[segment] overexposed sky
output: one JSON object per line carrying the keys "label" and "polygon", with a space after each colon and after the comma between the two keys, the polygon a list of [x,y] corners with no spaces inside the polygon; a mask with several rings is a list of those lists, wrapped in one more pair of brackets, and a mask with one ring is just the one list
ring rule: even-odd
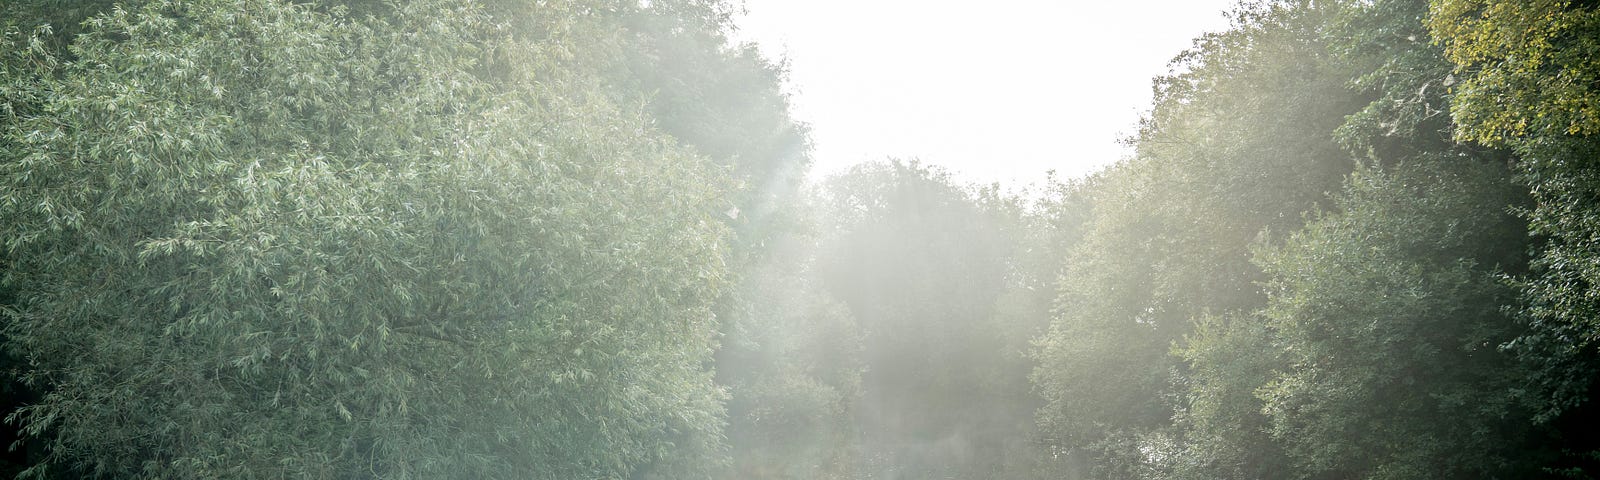
{"label": "overexposed sky", "polygon": [[1232,0],[1133,0],[1111,1],[1020,0],[959,1],[919,0],[745,0],[746,13],[736,19],[739,40],[758,42],[768,57],[788,59],[795,116],[813,127],[814,157],[813,178],[839,172],[864,161],[889,157],[914,158],[946,167],[965,180],[1018,185],[1043,180],[1045,171],[1053,169],[1061,176],[1081,176],[1108,165],[1129,152],[1117,141],[1135,131],[1139,114],[1149,107],[1152,77],[1167,73],[1167,62],[1201,33],[1225,29]]}

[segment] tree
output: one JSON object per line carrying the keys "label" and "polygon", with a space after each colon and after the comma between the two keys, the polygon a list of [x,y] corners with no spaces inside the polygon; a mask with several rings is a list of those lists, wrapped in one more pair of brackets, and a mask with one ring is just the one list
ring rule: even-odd
{"label": "tree", "polygon": [[[682,478],[698,475],[720,448],[721,395],[706,367],[716,340],[711,305],[725,281],[724,174],[652,127],[649,113],[612,100],[583,52],[601,43],[612,7],[602,2],[554,2],[540,7],[443,2],[310,4],[265,0],[152,1],[131,3],[89,19],[67,58],[45,49],[17,53],[7,61],[8,105],[20,97],[39,107],[4,124],[0,181],[0,236],[7,250],[5,348],[28,359],[27,382],[46,394],[14,416],[48,455],[29,472],[114,477],[339,477],[620,478],[647,467]],[[18,64],[47,69],[18,81],[10,68]]]}
{"label": "tree", "polygon": [[1600,89],[1593,80],[1600,77],[1600,63],[1594,59],[1600,45],[1596,38],[1600,30],[1600,11],[1591,3],[1566,0],[1516,1],[1487,0],[1435,0],[1427,24],[1463,75],[1455,87],[1456,97],[1450,109],[1459,126],[1457,133],[1460,139],[1493,144],[1530,137],[1565,135],[1584,137],[1600,134]]}
{"label": "tree", "polygon": [[1184,367],[1171,352],[1201,318],[1255,310],[1266,302],[1256,283],[1264,276],[1250,261],[1250,249],[1264,234],[1269,242],[1301,225],[1301,213],[1318,207],[1353,164],[1331,135],[1347,115],[1358,112],[1368,100],[1346,87],[1352,73],[1329,52],[1325,32],[1337,9],[1321,2],[1271,2],[1240,8],[1231,31],[1207,35],[1172,63],[1176,73],[1156,81],[1156,100],[1135,141],[1136,156],[1106,171],[1091,195],[1094,212],[1081,245],[1070,256],[1055,299],[1056,318],[1038,342],[1033,382],[1047,402],[1038,414],[1042,432],[1086,475],[1126,478],[1163,474],[1152,470],[1177,437],[1172,428]]}
{"label": "tree", "polygon": [[785,207],[797,201],[809,157],[808,127],[791,118],[788,95],[784,92],[785,66],[762,57],[755,45],[731,43],[726,34],[732,27],[730,6],[720,1],[697,0],[651,1],[648,7],[623,17],[620,30],[630,33],[619,53],[613,76],[627,101],[641,95],[660,129],[715,163],[728,169],[738,184],[727,200],[737,213],[726,220],[736,229],[735,262],[759,261],[749,257],[765,255],[759,245],[789,231],[796,220]]}
{"label": "tree", "polygon": [[997,195],[986,195],[960,186],[944,171],[914,162],[889,161],[863,164],[827,181],[820,194],[831,224],[826,231],[819,269],[826,288],[847,307],[861,330],[863,367],[857,416],[866,450],[863,471],[869,475],[992,477],[1004,465],[1011,440],[1026,437],[1015,418],[1027,414],[1009,408],[1028,392],[1007,386],[1022,384],[1023,371],[1010,371],[1002,346],[1008,335],[995,324],[994,306],[1007,286],[1009,261],[1020,239],[1020,225],[1007,223],[1014,218]]}
{"label": "tree", "polygon": [[[733,229],[726,257],[730,286],[715,304],[721,350],[716,358],[717,382],[728,390],[731,468],[720,473],[746,479],[757,466],[801,478],[816,478],[837,464],[852,464],[839,458],[854,449],[847,439],[849,407],[855,399],[855,364],[848,360],[854,326],[825,292],[819,291],[809,258],[815,252],[815,220],[805,206],[801,183],[809,160],[807,128],[790,117],[787,95],[783,92],[785,68],[762,57],[755,46],[730,41],[732,6],[722,1],[673,0],[642,3],[636,8],[625,1],[616,25],[618,46],[606,52],[611,59],[603,74],[613,82],[613,95],[619,103],[641,103],[661,131],[729,173],[734,185],[725,195],[718,219]],[[838,362],[811,363],[810,351],[837,347]],[[785,394],[818,401],[794,401]]]}
{"label": "tree", "polygon": [[1511,147],[1518,155],[1519,178],[1531,189],[1534,205],[1526,214],[1532,233],[1541,239],[1529,273],[1521,278],[1522,312],[1531,329],[1513,345],[1526,361],[1535,364],[1533,389],[1546,400],[1536,421],[1561,428],[1560,444],[1570,453],[1551,467],[1574,476],[1593,476],[1600,467],[1600,439],[1585,427],[1598,413],[1594,403],[1600,396],[1600,344],[1600,324],[1595,321],[1600,310],[1600,270],[1593,261],[1600,253],[1600,210],[1592,201],[1600,191],[1600,165],[1594,162],[1600,152],[1600,47],[1600,9],[1591,2],[1551,1],[1435,0],[1427,24],[1456,66],[1459,82],[1450,112],[1459,126],[1456,138],[1497,147]]}
{"label": "tree", "polygon": [[1521,476],[1531,474],[1522,455],[1529,453],[1527,413],[1516,393],[1526,373],[1515,358],[1497,349],[1521,330],[1502,307],[1515,301],[1515,292],[1498,277],[1504,268],[1520,269],[1524,227],[1506,208],[1523,202],[1504,165],[1447,155],[1404,162],[1387,172],[1364,169],[1354,174],[1334,213],[1321,216],[1281,246],[1262,250],[1257,260],[1272,278],[1266,285],[1272,298],[1263,318],[1286,363],[1256,393],[1262,398],[1274,440],[1284,443],[1300,478],[1443,478]]}
{"label": "tree", "polygon": [[818,270],[822,221],[804,196],[786,209],[797,216],[789,230],[775,234],[746,267],[726,304],[739,308],[725,310],[723,345],[717,356],[717,381],[729,389],[729,438],[734,468],[723,476],[730,479],[832,479],[857,478],[862,446],[856,414],[860,395],[862,370],[860,330],[849,310],[828,291]]}

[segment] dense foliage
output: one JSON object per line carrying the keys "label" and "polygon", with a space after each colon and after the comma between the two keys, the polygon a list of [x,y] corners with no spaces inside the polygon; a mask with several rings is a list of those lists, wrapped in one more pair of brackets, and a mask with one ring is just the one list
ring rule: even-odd
{"label": "dense foliage", "polygon": [[48,451],[31,473],[125,477],[338,477],[615,478],[644,468],[678,478],[705,470],[720,449],[723,393],[707,370],[718,326],[710,308],[726,281],[728,173],[654,127],[650,116],[606,88],[607,49],[621,50],[609,30],[625,14],[582,3],[529,6],[448,2],[317,4],[242,0],[127,2],[88,18],[68,50],[51,49],[50,30],[10,30],[7,48],[8,111],[0,204],[7,260],[6,349],[29,362],[22,378],[44,395],[12,417]]}
{"label": "dense foliage", "polygon": [[1600,477],[1600,272],[1600,6],[1571,0],[1272,0],[1240,4],[1230,29],[1201,36],[1159,79],[1130,157],[1092,176],[1020,188],[960,183],[958,174],[911,160],[873,161],[807,184],[808,127],[791,118],[782,65],[730,40],[736,4],[712,0],[407,1],[325,0],[15,0],[0,5],[0,400],[6,418],[0,476],[34,478],[887,478],[1350,479]]}
{"label": "dense foliage", "polygon": [[1203,38],[1176,62],[1183,71],[1161,82],[1135,157],[1107,171],[1095,187],[1092,227],[1067,261],[1051,333],[1041,338],[1035,382],[1048,403],[1038,417],[1049,441],[1065,452],[1073,470],[1094,478],[1474,478],[1593,475],[1593,438],[1580,425],[1592,415],[1594,330],[1587,266],[1594,264],[1586,212],[1593,209],[1587,105],[1596,67],[1591,7],[1569,2],[1393,2],[1268,2],[1241,6],[1233,30]]}
{"label": "dense foliage", "polygon": [[1184,72],[1158,80],[1156,104],[1137,139],[1138,155],[1106,172],[1091,197],[1095,208],[1082,241],[1067,258],[1050,332],[1040,339],[1034,382],[1048,403],[1038,418],[1053,441],[1094,466],[1087,473],[1095,475],[1134,475],[1143,443],[1161,441],[1176,414],[1174,371],[1183,365],[1169,350],[1191,330],[1194,319],[1260,308],[1265,299],[1257,284],[1264,276],[1251,261],[1250,246],[1299,226],[1302,212],[1315,208],[1353,164],[1331,137],[1342,117],[1359,109],[1358,95],[1343,88],[1350,71],[1331,58],[1321,32],[1332,13],[1325,8],[1274,7],[1241,13],[1236,30],[1201,38],[1195,49],[1175,60]]}

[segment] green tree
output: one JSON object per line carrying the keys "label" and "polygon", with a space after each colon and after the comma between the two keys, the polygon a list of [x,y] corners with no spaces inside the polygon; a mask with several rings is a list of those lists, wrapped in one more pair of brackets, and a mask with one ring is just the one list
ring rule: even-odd
{"label": "green tree", "polygon": [[1121,478],[1163,475],[1157,468],[1181,440],[1171,425],[1181,403],[1183,364],[1171,351],[1202,317],[1252,311],[1266,302],[1256,283],[1265,277],[1250,261],[1250,249],[1264,233],[1292,231],[1303,222],[1301,213],[1318,207],[1353,164],[1331,135],[1349,114],[1359,111],[1368,100],[1346,86],[1351,71],[1328,51],[1326,31],[1337,9],[1321,2],[1268,2],[1239,9],[1232,30],[1201,37],[1194,48],[1173,61],[1174,75],[1157,79],[1155,104],[1135,141],[1137,155],[1106,171],[1091,195],[1094,210],[1081,245],[1069,256],[1055,302],[1056,317],[1047,333],[1038,340],[1034,384],[1047,403],[1038,413],[1042,431],[1084,475]]}
{"label": "green tree", "polygon": [[1197,320],[1195,328],[1173,352],[1186,363],[1180,382],[1181,399],[1174,418],[1178,433],[1172,439],[1168,455],[1158,463],[1162,477],[1180,479],[1257,479],[1290,478],[1297,471],[1282,441],[1272,435],[1271,418],[1263,410],[1265,405],[1257,392],[1291,364],[1277,333],[1260,312],[1237,312],[1224,315],[1207,316]]}
{"label": "green tree", "polygon": [[[614,57],[604,75],[613,81],[618,102],[641,102],[659,129],[731,174],[734,185],[725,195],[718,219],[734,229],[727,255],[730,288],[715,302],[722,350],[715,363],[719,383],[728,389],[731,468],[722,474],[743,478],[758,465],[801,478],[819,477],[816,467],[848,462],[817,459],[841,456],[854,443],[842,441],[855,390],[851,380],[856,368],[844,354],[836,365],[811,364],[810,352],[831,347],[849,351],[850,318],[840,316],[835,302],[818,289],[808,258],[816,250],[815,226],[800,190],[808,158],[807,128],[790,117],[787,95],[783,92],[784,68],[762,57],[754,45],[736,44],[730,40],[732,6],[722,1],[668,0],[634,6],[625,1],[617,25],[619,46],[608,53]],[[790,401],[785,394],[827,402]],[[818,427],[804,432],[789,429],[799,425]],[[798,423],[778,418],[817,420]],[[840,333],[838,338],[826,338],[825,332]]]}
{"label": "green tree", "polygon": [[[0,164],[0,231],[10,262],[3,283],[16,297],[6,308],[6,349],[29,360],[26,380],[46,395],[14,416],[49,455],[30,472],[115,477],[338,477],[621,478],[644,467],[681,478],[693,476],[720,450],[721,395],[706,367],[716,340],[710,305],[724,283],[726,231],[716,217],[726,206],[723,173],[652,127],[649,113],[612,100],[587,53],[603,47],[612,5],[599,2],[476,5],[447,2],[308,4],[268,0],[134,1],[89,20],[67,58],[46,49],[8,53],[6,103],[39,106],[5,124]],[[13,76],[16,64],[45,69],[41,75]],[[7,41],[25,45],[27,30],[17,29]]]}
{"label": "green tree", "polygon": [[[1451,66],[1431,43],[1420,20],[1428,9],[1425,1],[1401,1],[1343,3],[1336,14],[1325,17],[1323,32],[1329,54],[1352,73],[1348,86],[1370,102],[1346,118],[1332,136],[1353,156],[1371,164],[1370,170],[1380,170],[1401,162],[1453,161],[1470,156],[1496,158],[1493,152],[1480,153],[1452,142],[1446,85]],[[1269,417],[1259,392],[1293,364],[1293,356],[1265,313],[1256,311],[1206,317],[1175,352],[1184,359],[1183,394],[1178,411],[1177,453],[1166,460],[1170,475],[1179,478],[1281,478],[1309,470],[1284,447],[1293,444],[1273,434],[1272,424],[1281,418]],[[1503,242],[1496,247],[1508,252],[1521,251],[1521,243]],[[1336,316],[1325,323],[1366,322],[1361,318]],[[1384,237],[1366,238],[1373,248],[1389,248]],[[1308,445],[1298,453],[1315,452],[1323,458],[1338,458]],[[1357,468],[1353,462],[1340,462],[1318,468]],[[1424,424],[1430,419],[1411,419],[1415,424]],[[1401,197],[1409,192],[1392,192]]]}
{"label": "green tree", "polygon": [[1532,233],[1543,241],[1532,261],[1532,271],[1521,279],[1523,314],[1531,329],[1513,345],[1525,360],[1536,365],[1533,389],[1546,400],[1536,420],[1560,428],[1559,444],[1570,454],[1551,466],[1574,476],[1593,476],[1600,468],[1600,438],[1587,427],[1600,412],[1595,406],[1600,397],[1600,322],[1600,270],[1593,261],[1600,253],[1600,210],[1593,201],[1600,189],[1600,59],[1600,9],[1592,2],[1555,1],[1435,0],[1427,24],[1454,63],[1459,80],[1451,112],[1459,126],[1456,137],[1491,146],[1510,146],[1517,154],[1521,180],[1531,189],[1535,205],[1526,214]]}
{"label": "green tree", "polygon": [[717,381],[729,388],[729,425],[727,429],[734,468],[723,476],[730,479],[854,479],[860,462],[860,431],[855,414],[860,395],[862,334],[849,310],[828,292],[818,269],[821,219],[812,214],[809,202],[789,205],[788,212],[800,214],[790,230],[774,235],[742,272],[728,304],[736,306],[724,319],[722,349],[717,353]]}
{"label": "green tree", "polygon": [[1502,307],[1515,301],[1515,292],[1498,277],[1504,268],[1520,269],[1524,228],[1506,206],[1522,204],[1523,190],[1512,183],[1505,165],[1443,155],[1405,162],[1386,172],[1364,169],[1353,175],[1333,214],[1323,215],[1279,247],[1264,249],[1257,260],[1273,279],[1266,284],[1272,300],[1263,314],[1273,343],[1287,362],[1257,394],[1263,399],[1273,438],[1286,446],[1299,478],[1443,478],[1521,476],[1532,473],[1517,457],[1526,445],[1527,415],[1516,394],[1526,374],[1521,365],[1498,349],[1521,330]]}
{"label": "green tree", "polygon": [[732,28],[730,6],[723,2],[707,0],[650,1],[648,7],[623,17],[620,28],[628,33],[613,75],[627,100],[641,95],[660,129],[728,170],[739,185],[729,196],[730,207],[737,207],[728,222],[736,229],[735,262],[758,261],[750,257],[763,255],[761,244],[793,230],[793,212],[784,211],[801,196],[800,188],[809,159],[808,128],[790,117],[788,96],[783,90],[785,66],[762,57],[754,44],[733,44],[725,33]]}
{"label": "green tree", "polygon": [[989,478],[1005,467],[1012,439],[1025,438],[1026,412],[1010,407],[1028,394],[1021,386],[1025,371],[1010,371],[1003,347],[1007,336],[996,322],[995,305],[1007,287],[1010,263],[1021,234],[1014,208],[1002,196],[960,186],[944,171],[914,162],[871,162],[829,179],[819,194],[833,224],[827,227],[819,268],[827,289],[847,307],[861,329],[862,355],[861,399],[857,411],[865,449],[863,475],[882,476]]}
{"label": "green tree", "polygon": [[1042,437],[1032,414],[1044,405],[1043,399],[1033,392],[1029,375],[1036,364],[1030,355],[1034,340],[1045,333],[1051,323],[1056,287],[1066,267],[1066,257],[1085,236],[1086,222],[1092,217],[1093,207],[1089,193],[1098,177],[1062,180],[1052,174],[1038,190],[1006,194],[993,187],[980,190],[978,200],[996,217],[1012,246],[1006,261],[1005,289],[996,299],[986,327],[999,336],[994,345],[999,359],[993,367],[993,380],[987,386],[997,392],[992,399],[997,429],[1008,433],[996,436],[1003,446],[996,461],[1004,466],[986,473],[989,478],[1029,479],[1059,478],[1067,473]]}

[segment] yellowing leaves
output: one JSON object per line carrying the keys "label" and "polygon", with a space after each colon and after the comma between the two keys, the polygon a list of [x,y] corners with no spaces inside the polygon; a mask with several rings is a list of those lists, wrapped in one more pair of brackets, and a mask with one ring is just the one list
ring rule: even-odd
{"label": "yellowing leaves", "polygon": [[1600,42],[1600,10],[1575,4],[1568,0],[1434,0],[1427,24],[1438,42],[1445,46],[1447,55],[1465,78],[1453,91],[1458,95],[1451,108],[1458,125],[1456,135],[1460,139],[1498,145],[1531,135],[1550,133],[1580,136],[1600,134]]}

